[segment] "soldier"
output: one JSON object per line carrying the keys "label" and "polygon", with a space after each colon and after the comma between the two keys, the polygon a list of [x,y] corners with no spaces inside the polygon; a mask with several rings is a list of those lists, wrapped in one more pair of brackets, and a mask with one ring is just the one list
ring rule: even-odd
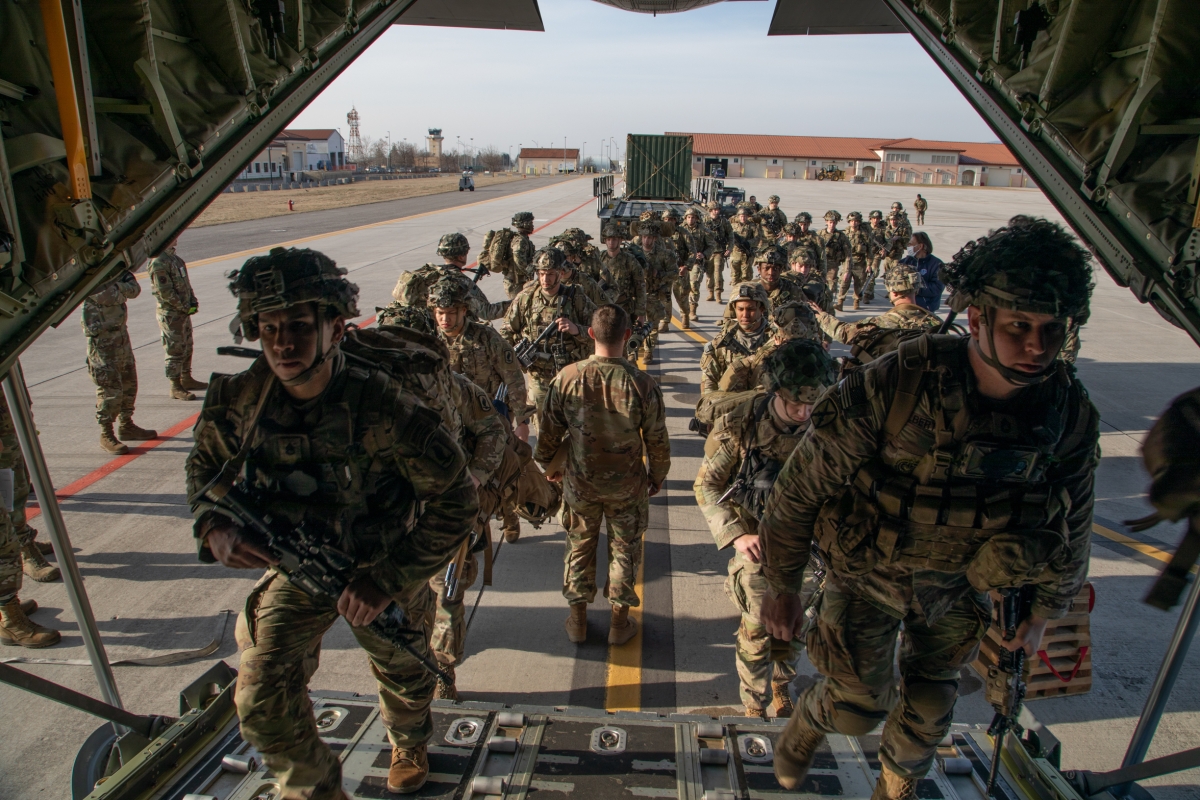
{"label": "soldier", "polygon": [[893,216],[896,220],[895,225],[897,230],[897,234],[902,236],[906,239],[912,237],[913,229],[901,202],[892,202],[889,214],[889,223]]}
{"label": "soldier", "polygon": [[[761,617],[770,635],[790,640],[803,625],[802,579],[815,541],[827,563],[826,584],[807,643],[810,660],[824,678],[802,693],[775,750],[775,775],[785,790],[800,786],[827,732],[864,736],[886,718],[879,753],[882,769],[873,800],[912,799],[951,723],[960,672],[974,657],[989,622],[989,591],[1034,585],[1031,613],[1004,647],[1034,655],[1048,620],[1065,615],[1088,574],[1099,416],[1071,367],[1055,360],[1069,324],[1086,321],[1092,282],[1090,256],[1063,227],[1042,219],[1015,217],[1007,225],[964,247],[945,269],[956,310],[968,312],[969,337],[926,336],[902,343],[899,350],[852,372],[818,402],[811,426],[780,473],[758,529],[767,553],[763,570],[769,589]],[[898,690],[893,678],[897,633],[903,624]]]}
{"label": "soldier", "polygon": [[851,356],[864,362],[872,360],[895,348],[900,340],[893,339],[882,347],[876,341],[881,331],[892,330],[911,330],[935,332],[941,327],[941,318],[916,305],[917,294],[922,284],[920,276],[913,268],[901,265],[889,271],[885,278],[885,282],[893,308],[880,315],[853,323],[840,322],[833,315],[826,313],[815,303],[810,303],[822,331],[832,339],[851,346]]}
{"label": "soldier", "polygon": [[888,238],[882,212],[878,210],[872,210],[869,216],[869,232],[872,237],[874,245],[874,254],[871,258],[866,276],[863,298],[864,303],[872,303],[875,296],[875,283],[880,274],[880,267],[882,259],[888,246]]}
{"label": "soldier", "polygon": [[848,259],[846,267],[841,274],[836,309],[843,312],[846,295],[852,280],[854,287],[854,301],[853,310],[859,310],[862,299],[869,264],[874,255],[874,239],[868,231],[862,228],[862,216],[860,212],[854,211],[848,215],[848,229],[844,235],[849,245]]}
{"label": "soldier", "polygon": [[610,284],[611,301],[622,307],[632,317],[647,319],[647,297],[645,272],[641,264],[631,252],[621,246],[623,241],[620,230],[616,225],[610,223],[603,226],[602,237],[607,249],[600,256],[603,268],[609,276]]}
{"label": "soldier", "polygon": [[799,212],[794,221],[799,229],[796,239],[796,243],[801,246],[805,246],[812,250],[816,256],[818,270],[823,276],[824,272],[824,248],[817,232],[811,230],[812,216],[807,212]]}
{"label": "soldier", "polygon": [[[599,305],[608,302],[608,298],[599,285],[581,266],[582,252],[575,239],[563,235],[552,240],[551,246],[561,251],[564,256],[563,282],[567,284],[577,286],[594,305]],[[526,288],[537,281],[532,280],[526,284]]]}
{"label": "soldier", "polygon": [[[668,236],[664,227],[663,238],[670,243],[675,250],[677,257],[677,272],[672,281],[672,294],[680,308],[681,320],[686,319],[690,308],[690,278],[687,265],[690,261],[690,251],[687,237],[681,230],[679,213],[672,206],[663,210],[662,219],[664,226],[670,226],[671,232]],[[666,332],[669,328],[669,319],[664,323],[659,324],[659,333]]]}
{"label": "soldier", "polygon": [[[768,587],[760,569],[764,550],[758,534],[758,522],[774,479],[807,428],[812,409],[822,391],[836,381],[837,366],[819,343],[797,338],[781,345],[764,361],[763,376],[767,388],[719,419],[705,443],[705,456],[694,484],[694,494],[719,549],[734,548],[724,589],[742,615],[737,633],[736,664],[746,716],[766,719],[766,706],[770,704],[778,718],[791,716],[793,708],[789,690],[803,643],[797,639],[780,641],[769,636],[758,616]],[[806,573],[806,600],[817,587],[810,569]]]}
{"label": "soldier", "polygon": [[717,389],[718,383],[727,366],[736,358],[749,356],[767,343],[773,333],[769,320],[772,309],[766,290],[757,281],[738,284],[733,289],[730,301],[736,320],[725,324],[721,333],[704,346],[700,367],[702,375],[700,404],[704,404],[704,395]]}
{"label": "soldier", "polygon": [[737,284],[752,280],[753,260],[758,248],[761,230],[759,225],[754,221],[751,207],[745,204],[740,204],[731,227],[733,234],[732,240],[733,244],[730,262],[731,270],[731,282]]}
{"label": "soldier", "polygon": [[918,193],[914,202],[914,207],[917,216],[916,223],[919,224],[924,224],[924,219],[928,204],[926,199],[919,193]]}
{"label": "soldier", "polygon": [[642,541],[648,522],[648,498],[657,494],[670,469],[670,450],[663,397],[657,384],[623,357],[630,334],[628,315],[617,305],[606,305],[595,311],[588,334],[595,342],[595,354],[585,361],[566,367],[552,382],[545,401],[544,426],[537,443],[534,459],[545,468],[563,443],[568,448],[564,473],[548,476],[563,480],[565,506],[562,520],[567,532],[563,593],[571,608],[565,626],[570,641],[578,644],[587,640],[587,606],[596,595],[596,551],[602,522],[606,522],[610,556],[605,595],[613,607],[608,644],[622,645],[636,634],[636,624],[628,616],[629,607],[641,605],[635,587],[642,551]]}
{"label": "soldier", "polygon": [[[511,232],[506,233],[492,250],[497,252],[489,252],[489,268],[502,274],[507,295],[510,300],[515,298],[529,280],[534,278],[532,261],[536,248],[529,238],[534,229],[534,215],[529,211],[515,213],[511,220]],[[505,240],[508,246],[501,247]]]}
{"label": "soldier", "polygon": [[[791,303],[808,303],[808,297],[804,294],[802,284],[793,280],[786,280],[782,277],[787,270],[787,255],[783,248],[778,246],[770,246],[759,250],[755,259],[755,266],[759,276],[757,281],[766,292],[772,308],[776,308]],[[735,311],[732,303],[726,306],[724,318],[729,321],[735,319]]]}
{"label": "soldier", "polygon": [[611,285],[610,277],[603,268],[600,256],[601,251],[589,242],[594,238],[580,228],[574,227],[564,230],[563,236],[573,238],[579,245],[580,262],[581,267],[606,293]]}
{"label": "soldier", "polygon": [[[811,341],[827,348],[826,340],[808,303],[789,303],[782,306],[773,308],[772,319],[775,331],[772,340],[748,357],[734,359],[726,369],[718,385],[718,391],[710,394],[713,399],[709,406],[712,411],[712,422],[749,397],[744,396],[739,400],[733,396],[757,389],[765,391],[764,364],[774,352],[788,342],[799,339]],[[726,399],[717,399],[716,394],[724,394]]]}
{"label": "soldier", "polygon": [[799,248],[792,252],[790,259],[791,270],[783,278],[798,284],[809,300],[813,301],[825,311],[830,314],[833,309],[833,297],[818,266],[818,256],[811,249]]}
{"label": "soldier", "polygon": [[[440,280],[431,291],[429,301],[437,326],[437,335],[446,344],[451,356],[450,369],[464,375],[485,392],[490,399],[497,399],[502,386],[506,389],[505,405],[512,411],[512,420],[517,437],[523,441],[528,439],[528,423],[527,392],[524,377],[511,346],[491,325],[482,324],[468,319],[467,307],[468,297],[459,282],[454,280]],[[503,510],[503,533],[507,542],[516,542],[520,534],[519,518],[509,503]]]}
{"label": "soldier", "polygon": [[704,222],[716,245],[714,252],[707,261],[705,271],[708,278],[708,300],[714,301],[714,277],[715,279],[715,301],[720,302],[723,289],[723,273],[725,260],[731,256],[732,250],[733,233],[731,223],[724,217],[717,202],[711,200],[707,205],[708,219]]}
{"label": "soldier", "polygon": [[[475,550],[490,546],[490,539],[483,530],[489,521],[476,517],[473,541],[459,546],[467,548],[454,597],[448,597],[444,571],[437,572],[430,578],[429,587],[435,600],[435,612],[430,637],[430,648],[449,681],[438,676],[435,695],[439,699],[458,700],[455,667],[462,661],[465,650],[466,624],[464,601],[465,594],[478,577],[478,562]],[[509,428],[493,405],[491,396],[466,376],[457,371],[453,373],[455,401],[462,423],[458,440],[468,460],[467,470],[476,491],[487,484],[502,462],[508,442]]]}
{"label": "soldier", "polygon": [[645,364],[651,364],[653,348],[657,343],[659,332],[664,322],[669,322],[671,309],[671,291],[678,274],[678,257],[672,245],[660,236],[661,224],[657,221],[642,223],[640,230],[640,245],[647,258],[646,281],[647,313],[637,319],[640,324],[649,320],[652,327],[642,346],[642,359]]}
{"label": "soldier", "polygon": [[789,222],[785,212],[779,207],[780,199],[778,195],[771,195],[768,199],[768,204],[767,209],[763,210],[760,215],[764,220],[769,219],[773,220],[775,229],[781,229]]}
{"label": "soldier", "polygon": [[687,245],[688,260],[680,270],[681,280],[689,286],[688,305],[685,309],[681,302],[682,327],[686,329],[690,327],[689,320],[698,320],[698,306],[703,268],[717,250],[717,245],[708,229],[701,224],[700,211],[693,207],[685,212],[683,224],[676,229],[686,239]]}
{"label": "soldier", "polygon": [[176,254],[176,244],[174,240],[160,255],[150,261],[148,269],[153,294],[157,302],[157,317],[166,354],[165,372],[170,384],[169,396],[175,399],[189,401],[196,399],[190,390],[204,390],[208,385],[192,378],[193,328],[190,317],[198,312],[198,302],[192,289],[185,262]]}
{"label": "soldier", "polygon": [[838,289],[838,280],[842,263],[848,259],[850,254],[850,245],[845,233],[837,229],[837,224],[842,218],[840,213],[835,210],[828,210],[824,216],[826,223],[826,229],[817,235],[823,253],[824,277],[831,293],[836,293]]}
{"label": "soldier", "polygon": [[[97,419],[101,428],[99,444],[107,452],[119,455],[128,454],[128,447],[120,441],[143,441],[156,438],[158,432],[138,427],[132,420],[137,392],[137,377],[135,360],[126,325],[127,315],[126,301],[137,297],[142,289],[131,271],[126,271],[88,295],[83,302],[81,322],[87,341],[87,363],[89,374],[97,388]],[[119,420],[116,436],[112,425]]]}
{"label": "soldier", "polygon": [[746,202],[751,209],[751,214],[755,215],[763,210],[763,206],[756,201],[756,196],[750,195]]}
{"label": "soldier", "polygon": [[[486,322],[502,317],[508,308],[509,300],[492,304],[473,281],[460,271],[466,265],[470,247],[467,239],[461,232],[442,235],[437,250],[438,255],[444,260],[442,264],[428,263],[417,269],[403,272],[392,294],[394,302],[378,314],[380,325],[401,324],[399,306],[405,306],[424,311],[428,317],[428,298],[430,289],[441,279],[448,277],[461,282],[469,294],[469,310],[476,320]],[[432,329],[433,325],[431,320],[418,327]]]}
{"label": "soldier", "polygon": [[394,793],[415,793],[427,779],[434,676],[416,658],[366,628],[394,600],[417,632],[410,644],[428,659],[427,631],[423,622],[433,610],[427,583],[466,538],[477,513],[477,498],[462,451],[438,417],[381,370],[348,360],[339,347],[347,335],[345,321],[358,316],[357,289],[331,259],[316,251],[274,248],[269,255],[249,259],[230,283],[245,336],[263,340],[263,354],[246,372],[214,378],[194,433],[195,444],[187,460],[187,483],[200,561],[259,571],[279,562],[211,501],[204,488],[246,462],[264,513],[339,531],[340,547],[360,565],[357,576],[338,599],[310,596],[276,571],[269,571],[251,592],[238,632],[241,655],[235,700],[243,738],[259,751],[278,782],[280,797],[343,798],[340,760],[319,737],[307,692],[308,679],[317,668],[322,636],[341,614],[366,652],[378,684],[381,712],[392,748],[387,787]]}
{"label": "soldier", "polygon": [[564,285],[562,279],[565,260],[561,252],[552,248],[543,248],[535,254],[533,261],[538,283],[525,289],[512,301],[501,330],[502,335],[515,347],[523,340],[533,342],[551,323],[556,322],[556,329],[540,343],[532,364],[525,370],[529,380],[529,400],[541,425],[540,409],[550,382],[563,366],[587,357],[592,350],[586,331],[595,306],[575,287]]}
{"label": "soldier", "polygon": [[[27,617],[39,608],[35,600],[20,602],[18,594],[22,586],[22,570],[41,583],[55,579],[59,576],[58,569],[47,565],[42,551],[33,539],[36,533],[25,524],[24,508],[25,500],[14,490],[14,511],[8,512],[0,504],[0,645],[38,649],[55,645],[61,640],[61,632],[37,624]],[[0,469],[13,469],[15,490],[18,475],[25,469],[6,399],[0,393]],[[21,536],[19,525],[24,526],[32,534],[26,539]]]}

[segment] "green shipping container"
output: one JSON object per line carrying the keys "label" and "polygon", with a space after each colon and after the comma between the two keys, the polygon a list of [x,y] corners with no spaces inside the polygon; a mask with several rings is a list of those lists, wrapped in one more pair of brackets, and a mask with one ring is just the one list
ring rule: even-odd
{"label": "green shipping container", "polygon": [[626,198],[686,201],[691,199],[692,168],[691,164],[693,143],[692,136],[679,136],[636,134],[628,134],[626,148]]}

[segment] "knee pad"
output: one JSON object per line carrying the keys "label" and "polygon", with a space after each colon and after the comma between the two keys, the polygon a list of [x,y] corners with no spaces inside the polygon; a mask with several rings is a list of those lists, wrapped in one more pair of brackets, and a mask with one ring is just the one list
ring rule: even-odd
{"label": "knee pad", "polygon": [[886,719],[888,712],[883,710],[869,710],[850,703],[838,701],[833,704],[833,721],[838,733],[849,736],[862,736],[868,734],[877,727],[879,723]]}
{"label": "knee pad", "polygon": [[941,724],[947,720],[956,702],[958,681],[952,680],[943,681],[914,678],[903,681],[903,693],[910,709],[928,723]]}

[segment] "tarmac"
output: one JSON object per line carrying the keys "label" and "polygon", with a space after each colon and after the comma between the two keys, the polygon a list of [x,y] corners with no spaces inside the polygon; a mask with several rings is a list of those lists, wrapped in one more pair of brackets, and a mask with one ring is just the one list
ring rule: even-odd
{"label": "tarmac", "polygon": [[[643,571],[642,633],[620,649],[605,645],[608,605],[600,599],[590,609],[590,639],[582,646],[570,645],[562,628],[567,609],[560,593],[564,532],[555,522],[532,529],[497,553],[494,583],[480,599],[457,680],[463,699],[662,712],[741,713],[733,658],[737,613],[722,590],[729,553],[718,552],[691,493],[704,442],[686,428],[699,392],[699,357],[722,307],[702,301],[698,326],[665,334],[650,372],[661,385],[667,404],[674,462],[663,492],[652,500]],[[42,442],[99,626],[112,661],[198,649],[217,639],[212,655],[165,667],[115,667],[124,706],[137,713],[177,714],[177,693],[217,658],[238,664],[232,624],[224,610],[238,610],[259,573],[201,564],[196,560],[182,473],[199,404],[168,399],[153,299],[143,278],[143,294],[128,305],[141,388],[136,421],[165,435],[116,459],[100,450],[78,312],[40,338],[22,357]],[[1102,415],[1102,435],[1091,570],[1097,598],[1092,617],[1093,688],[1088,694],[1030,701],[1029,709],[1063,741],[1063,768],[1115,769],[1120,762],[1177,618],[1140,602],[1180,532],[1167,524],[1136,535],[1120,522],[1149,513],[1138,444],[1168,400],[1200,383],[1200,350],[1187,336],[1097,270],[1092,319],[1083,331],[1078,373]],[[360,286],[364,322],[389,301],[399,273],[437,259],[433,249],[442,233],[461,230],[477,248],[488,230],[505,226],[515,211],[534,212],[539,246],[565,227],[578,226],[599,237],[591,182],[581,179],[517,185],[527,191],[440,195],[325,213],[335,221],[277,218],[185,232],[179,244],[201,305],[195,320],[196,376],[244,369],[245,360],[215,355],[216,346],[231,343],[227,326],[234,308],[225,275],[251,254],[294,242],[329,253]],[[1020,213],[1060,218],[1040,191],[733,179],[761,200],[776,192],[789,218],[806,209],[818,220],[827,208],[868,212],[899,199],[910,209],[916,190],[929,200],[926,226],[937,256],[948,258],[966,241]],[[0,751],[0,798],[64,797],[74,755],[99,720],[0,684],[6,731]],[[1200,657],[1188,658],[1149,755],[1155,757],[1200,745]],[[62,646],[42,651],[2,650],[0,658],[86,659],[62,583],[37,584],[27,579],[21,596],[42,606],[33,619],[64,631]],[[367,663],[341,621],[328,633],[312,688],[375,693]],[[99,695],[89,666],[30,662],[17,666],[84,692]],[[977,676],[964,673],[955,721],[986,724],[992,717]],[[1200,773],[1194,770],[1148,782],[1159,800],[1197,798]],[[480,284],[493,300],[504,296],[498,275]],[[811,683],[812,668],[802,659],[796,690]],[[844,318],[855,319],[883,310],[881,290],[875,304]]]}

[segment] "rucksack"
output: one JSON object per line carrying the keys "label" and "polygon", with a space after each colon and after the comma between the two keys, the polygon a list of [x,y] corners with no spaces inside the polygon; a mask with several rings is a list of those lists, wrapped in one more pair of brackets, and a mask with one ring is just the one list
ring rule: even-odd
{"label": "rucksack", "polygon": [[904,342],[932,332],[928,326],[910,328],[874,327],[861,333],[855,337],[851,345],[851,357],[861,364],[865,365],[888,353],[895,351]]}
{"label": "rucksack", "polygon": [[479,257],[479,264],[486,267],[491,271],[506,274],[515,266],[511,248],[512,239],[517,234],[510,228],[505,228],[497,231],[489,231],[484,240]]}
{"label": "rucksack", "polygon": [[425,334],[410,328],[391,326],[384,329],[348,327],[340,348],[349,362],[379,368],[439,415],[450,430],[457,431],[462,428],[461,418],[452,401],[453,395],[449,350],[438,337]]}

